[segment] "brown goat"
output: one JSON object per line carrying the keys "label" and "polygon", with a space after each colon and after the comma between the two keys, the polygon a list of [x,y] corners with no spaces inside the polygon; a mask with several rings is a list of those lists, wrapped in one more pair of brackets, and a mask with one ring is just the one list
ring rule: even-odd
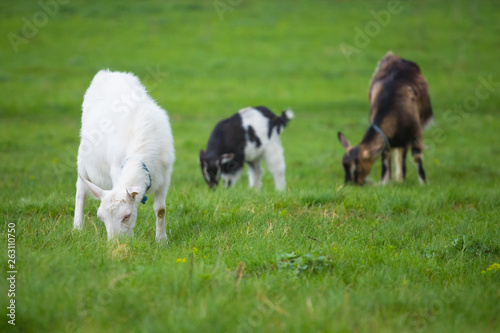
{"label": "brown goat", "polygon": [[392,159],[393,151],[396,150],[396,180],[401,181],[406,178],[406,155],[409,147],[411,147],[412,156],[417,166],[419,180],[422,184],[426,182],[426,178],[422,160],[422,152],[424,148],[422,141],[422,130],[434,119],[426,80],[421,74],[419,66],[415,63],[396,56],[392,52],[388,52],[379,63],[373,75],[369,90],[370,110],[370,121],[371,125],[366,132],[360,144],[355,147],[351,147],[350,143],[342,133],[338,132],[338,139],[346,151],[342,162],[345,172],[345,183],[353,182],[359,185],[363,184],[377,158],[382,154],[382,185],[392,179]]}

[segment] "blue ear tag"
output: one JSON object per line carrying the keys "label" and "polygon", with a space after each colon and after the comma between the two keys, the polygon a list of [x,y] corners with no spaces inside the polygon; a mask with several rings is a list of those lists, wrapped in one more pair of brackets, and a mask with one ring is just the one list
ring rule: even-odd
{"label": "blue ear tag", "polygon": [[142,200],[141,201],[142,204],[146,204],[146,202],[148,198],[147,196],[144,196]]}

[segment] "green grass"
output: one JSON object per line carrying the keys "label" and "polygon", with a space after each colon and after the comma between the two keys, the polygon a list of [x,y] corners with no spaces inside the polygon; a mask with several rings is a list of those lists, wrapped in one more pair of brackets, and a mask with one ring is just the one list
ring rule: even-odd
{"label": "green grass", "polygon": [[[452,109],[474,95],[480,76],[500,82],[498,5],[497,1],[403,1],[403,10],[348,62],[338,46],[342,43],[353,44],[357,28],[374,19],[369,12],[387,9],[386,1],[242,1],[220,19],[211,1],[144,1],[68,2],[15,54],[6,34],[22,34],[23,16],[29,20],[41,9],[35,1],[6,1],[0,3],[0,202],[2,263],[1,308],[7,307],[7,224],[16,224],[16,327],[7,324],[6,309],[1,312],[0,330],[26,332],[175,332],[183,331],[238,332],[500,332],[500,272],[486,269],[500,260],[500,183],[498,134],[500,129],[500,85],[474,109],[461,113]],[[94,74],[102,68],[135,72],[149,89],[151,94],[169,113],[174,134],[177,159],[167,203],[169,246],[156,245],[152,200],[140,208],[134,238],[107,242],[105,228],[95,215],[98,201],[87,201],[84,230],[72,232],[79,127],[82,97]],[[419,63],[429,83],[436,122],[424,135],[428,150],[423,154],[429,185],[419,186],[413,165],[406,183],[379,187],[380,162],[372,170],[373,186],[343,187],[342,149],[335,136],[340,129],[354,143],[358,143],[368,125],[367,87],[376,63],[389,49]],[[288,191],[276,194],[269,172],[259,193],[247,188],[246,174],[232,190],[209,191],[200,173],[196,158],[217,121],[248,105],[267,105],[276,112],[291,106],[297,115],[282,136],[287,164]],[[157,67],[163,73],[158,81],[147,75]]]}

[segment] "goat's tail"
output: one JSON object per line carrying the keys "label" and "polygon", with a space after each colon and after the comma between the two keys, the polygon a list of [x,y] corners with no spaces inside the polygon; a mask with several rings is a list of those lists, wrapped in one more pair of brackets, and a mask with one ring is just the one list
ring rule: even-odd
{"label": "goat's tail", "polygon": [[290,109],[288,109],[283,111],[281,116],[277,118],[279,118],[279,124],[281,128],[287,127],[286,126],[290,120],[294,118],[294,112]]}

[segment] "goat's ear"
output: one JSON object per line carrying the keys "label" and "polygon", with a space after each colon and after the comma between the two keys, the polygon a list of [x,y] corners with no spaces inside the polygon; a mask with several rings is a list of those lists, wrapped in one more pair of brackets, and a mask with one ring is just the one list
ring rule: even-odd
{"label": "goat's ear", "polygon": [[104,193],[105,191],[99,187],[88,180],[79,175],[79,177],[86,185],[90,191],[91,194],[96,198],[100,200],[101,200],[104,195]]}
{"label": "goat's ear", "polygon": [[200,165],[205,158],[206,154],[206,152],[204,150],[200,150],[199,155],[199,157]]}
{"label": "goat's ear", "polygon": [[205,157],[206,153],[202,148],[199,153],[199,155],[200,159]]}
{"label": "goat's ear", "polygon": [[350,143],[344,135],[340,132],[338,132],[338,139],[341,144],[346,151],[350,150],[351,149],[351,145]]}
{"label": "goat's ear", "polygon": [[233,160],[235,155],[232,153],[227,153],[220,156],[220,164],[224,164],[229,162]]}
{"label": "goat's ear", "polygon": [[140,193],[141,188],[139,187],[131,187],[127,188],[127,193],[130,199],[133,200],[134,200],[136,196]]}

